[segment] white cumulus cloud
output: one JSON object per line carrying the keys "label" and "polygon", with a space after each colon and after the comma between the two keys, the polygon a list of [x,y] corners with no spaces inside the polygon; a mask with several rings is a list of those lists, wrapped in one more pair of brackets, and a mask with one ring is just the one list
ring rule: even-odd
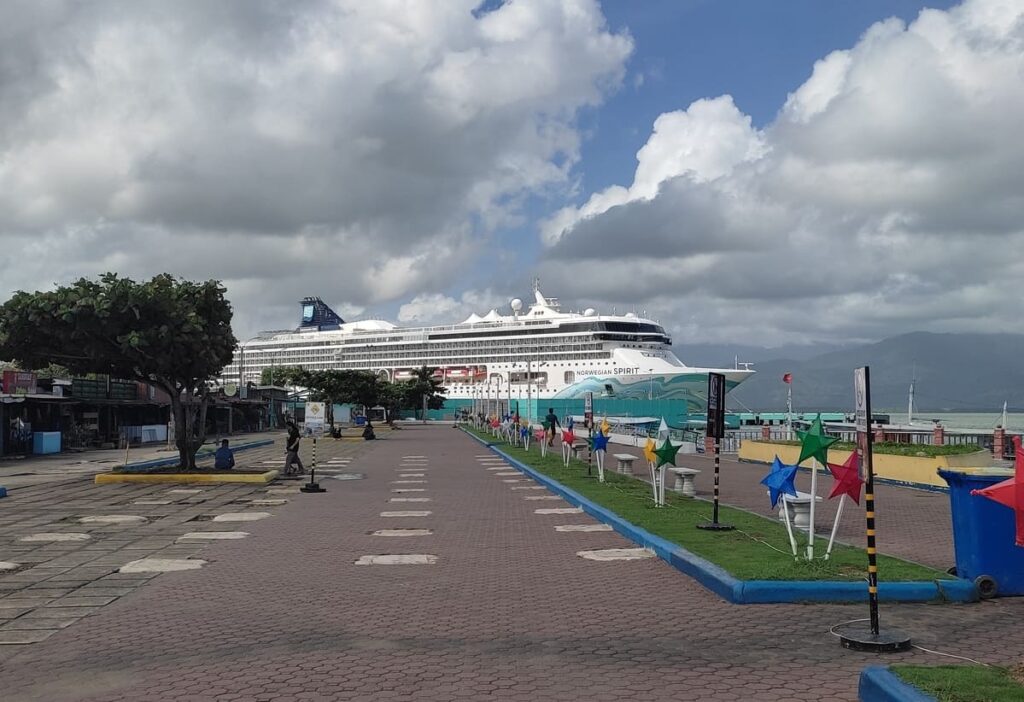
{"label": "white cumulus cloud", "polygon": [[940,331],[1024,331],[1024,317],[1018,311],[1024,267],[1024,141],[1020,139],[1024,99],[1024,5],[1000,0],[970,0],[948,11],[924,10],[911,24],[890,19],[873,25],[853,47],[833,52],[816,63],[807,81],[781,102],[776,119],[756,129],[727,96],[694,102],[687,110],[662,114],[640,153],[633,183],[596,193],[579,207],[562,210],[542,230],[550,251],[542,273],[547,279],[571,266],[579,274],[564,277],[563,297],[642,304],[658,310],[688,339],[761,341],[767,343],[843,338],[872,338],[917,329]]}

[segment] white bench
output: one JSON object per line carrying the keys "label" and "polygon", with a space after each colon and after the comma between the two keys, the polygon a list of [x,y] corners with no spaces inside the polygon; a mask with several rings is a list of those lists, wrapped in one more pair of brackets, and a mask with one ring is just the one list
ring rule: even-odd
{"label": "white bench", "polygon": [[[796,497],[787,494],[783,494],[779,503],[779,520],[783,522],[786,520],[782,509],[788,509],[789,514],[789,518],[793,527],[798,529],[809,530],[810,524],[810,509],[812,494],[798,491]],[[819,496],[813,496],[814,502],[821,502],[822,498]]]}
{"label": "white bench", "polygon": [[681,467],[671,467],[670,469],[676,476],[675,484],[673,489],[684,496],[691,497],[695,497],[696,493],[694,477],[702,471],[696,469]]}
{"label": "white bench", "polygon": [[632,464],[636,457],[631,454],[613,454],[613,456],[617,462],[617,470],[619,473],[632,474]]}
{"label": "white bench", "polygon": [[571,447],[572,457],[579,460],[583,460],[583,452],[589,449],[589,443],[585,441],[573,443]]}

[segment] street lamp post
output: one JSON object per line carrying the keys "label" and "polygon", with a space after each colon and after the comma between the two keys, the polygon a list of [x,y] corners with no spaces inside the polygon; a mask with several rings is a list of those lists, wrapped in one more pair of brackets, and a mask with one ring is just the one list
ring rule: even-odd
{"label": "street lamp post", "polygon": [[649,401],[653,401],[653,368],[648,368],[649,376]]}

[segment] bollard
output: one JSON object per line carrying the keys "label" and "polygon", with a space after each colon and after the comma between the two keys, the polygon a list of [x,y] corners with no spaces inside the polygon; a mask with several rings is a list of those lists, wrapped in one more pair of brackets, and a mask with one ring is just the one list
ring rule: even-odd
{"label": "bollard", "polygon": [[313,439],[312,462],[309,482],[304,486],[300,488],[300,491],[304,493],[319,493],[326,492],[325,488],[321,488],[315,478],[316,462],[316,452],[317,440],[315,436]]}

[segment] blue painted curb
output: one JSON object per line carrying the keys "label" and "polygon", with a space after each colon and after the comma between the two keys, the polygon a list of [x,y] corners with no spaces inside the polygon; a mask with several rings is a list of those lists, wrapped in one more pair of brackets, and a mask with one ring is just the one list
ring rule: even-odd
{"label": "blue painted curb", "polygon": [[870,666],[862,671],[859,680],[858,694],[860,702],[936,702],[936,698],[923,692],[918,688],[905,682],[884,666]]}
{"label": "blue painted curb", "polygon": [[7,489],[4,487],[0,486],[0,498],[6,497],[7,495]]}
{"label": "blue painted curb", "polygon": [[[156,459],[125,464],[116,468],[117,472],[128,473],[146,473],[152,469],[176,465],[180,462],[176,455],[174,458]],[[271,439],[267,439],[231,447],[234,452],[238,452],[274,444],[275,440]],[[208,451],[197,453],[197,459],[207,458],[213,455],[214,451]]]}
{"label": "blue painted curb", "polygon": [[[740,580],[715,564],[659,536],[652,534],[505,453],[498,448],[501,444],[484,440],[471,433],[465,433],[535,480],[592,516],[605,523],[629,540],[651,550],[659,557],[724,599],[735,604],[764,604],[822,602],[868,602],[866,583],[833,581],[790,581]],[[922,581],[883,583],[879,585],[879,600],[889,602],[932,602],[938,600],[957,602],[973,602],[979,599],[974,583],[963,578],[929,582]]]}

